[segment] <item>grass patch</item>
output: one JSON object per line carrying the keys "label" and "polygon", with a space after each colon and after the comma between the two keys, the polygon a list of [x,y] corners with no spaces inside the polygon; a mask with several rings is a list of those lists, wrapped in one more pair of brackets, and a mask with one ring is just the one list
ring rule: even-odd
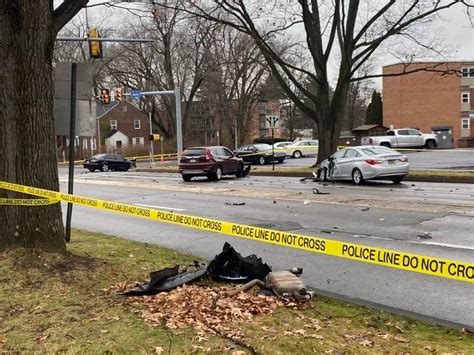
{"label": "grass patch", "polygon": [[[186,265],[199,258],[156,246],[75,230],[66,255],[50,254],[31,250],[19,249],[0,256],[0,352],[81,353],[154,353],[162,351],[166,354],[210,353],[231,353],[238,350],[250,353],[249,349],[255,349],[257,353],[270,354],[339,352],[360,353],[411,352],[415,353],[444,352],[474,353],[474,338],[470,334],[411,320],[407,318],[318,296],[307,309],[280,308],[270,315],[254,317],[251,322],[231,322],[226,325],[230,332],[233,328],[244,334],[242,347],[229,341],[224,335],[209,335],[204,341],[192,327],[177,332],[160,325],[150,326],[141,319],[138,312],[143,307],[129,299],[111,294],[106,290],[113,285],[126,281],[131,282],[148,280],[148,272],[177,264]],[[217,285],[206,279],[203,283]]]}

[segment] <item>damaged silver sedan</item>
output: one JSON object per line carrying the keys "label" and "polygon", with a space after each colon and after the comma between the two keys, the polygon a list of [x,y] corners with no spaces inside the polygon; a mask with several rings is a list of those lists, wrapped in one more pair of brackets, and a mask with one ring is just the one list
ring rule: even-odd
{"label": "damaged silver sedan", "polygon": [[380,146],[359,146],[342,149],[336,152],[330,157],[322,162],[316,176],[321,181],[352,180],[357,186],[365,181],[363,180],[377,180],[379,179],[390,180],[394,183],[400,183],[408,173],[409,169],[408,159],[405,155],[386,147]]}

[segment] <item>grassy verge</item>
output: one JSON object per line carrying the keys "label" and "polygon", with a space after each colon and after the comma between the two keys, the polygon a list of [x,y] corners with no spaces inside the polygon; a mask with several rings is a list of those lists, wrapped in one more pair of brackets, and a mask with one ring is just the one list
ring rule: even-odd
{"label": "grassy verge", "polygon": [[[245,321],[230,320],[224,324],[226,332],[218,334],[204,334],[192,327],[171,330],[165,326],[165,320],[155,319],[152,323],[144,321],[141,316],[153,298],[149,298],[147,303],[110,293],[111,286],[126,282],[144,281],[148,279],[148,272],[176,264],[186,265],[197,258],[152,245],[136,243],[117,238],[74,230],[68,254],[63,256],[27,250],[16,250],[6,254],[0,254],[0,352],[25,353],[150,353],[177,354],[200,353],[257,353],[268,354],[341,352],[360,353],[402,353],[457,352],[474,353],[474,337],[460,330],[446,329],[386,313],[322,297],[318,297],[306,307],[280,306],[270,314],[253,316]],[[177,307],[184,307],[177,297],[170,293],[161,295]],[[209,279],[198,283],[200,288],[220,287]],[[239,341],[230,341],[227,334],[240,333]],[[245,311],[245,305],[239,309],[232,309],[229,314],[240,314]],[[187,317],[193,316],[194,309],[189,309]]]}

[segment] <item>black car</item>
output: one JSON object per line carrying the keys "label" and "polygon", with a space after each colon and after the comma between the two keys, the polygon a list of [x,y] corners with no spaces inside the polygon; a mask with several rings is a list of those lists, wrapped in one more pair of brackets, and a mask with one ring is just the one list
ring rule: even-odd
{"label": "black car", "polygon": [[135,160],[126,160],[123,156],[116,154],[97,154],[90,158],[86,158],[83,164],[83,167],[91,171],[100,170],[104,172],[111,171],[126,171],[137,166]]}
{"label": "black car", "polygon": [[272,146],[268,144],[259,143],[259,144],[246,145],[239,148],[235,153],[243,158],[244,162],[249,163],[257,163],[263,165],[267,163],[276,162],[282,163],[286,157],[286,153],[279,151],[272,151]]}

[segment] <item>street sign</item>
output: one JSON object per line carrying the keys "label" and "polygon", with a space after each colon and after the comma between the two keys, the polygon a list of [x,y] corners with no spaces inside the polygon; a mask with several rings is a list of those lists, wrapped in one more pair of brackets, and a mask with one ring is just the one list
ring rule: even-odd
{"label": "street sign", "polygon": [[141,97],[141,92],[139,91],[132,91],[130,95],[131,95],[132,98],[137,98]]}
{"label": "street sign", "polygon": [[280,126],[279,122],[279,118],[275,116],[269,115],[267,115],[265,119],[265,127],[268,128],[279,128]]}

